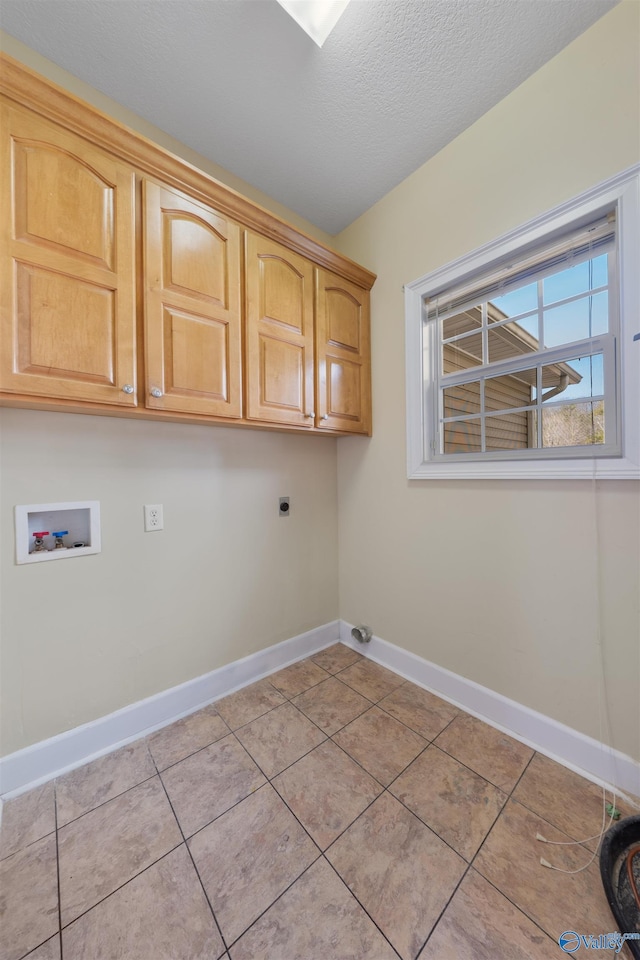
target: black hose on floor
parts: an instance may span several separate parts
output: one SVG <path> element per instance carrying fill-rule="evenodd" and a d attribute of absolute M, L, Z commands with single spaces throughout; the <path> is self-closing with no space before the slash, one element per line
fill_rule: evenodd
<path fill-rule="evenodd" d="M 640 815 L 622 819 L 609 829 L 603 839 L 600 854 L 600 870 L 605 893 L 620 933 L 640 933 Z M 640 960 L 640 940 L 626 940 L 633 957 Z"/>

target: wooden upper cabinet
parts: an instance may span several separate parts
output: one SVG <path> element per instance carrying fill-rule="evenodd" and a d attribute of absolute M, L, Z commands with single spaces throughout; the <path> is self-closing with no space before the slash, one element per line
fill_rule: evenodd
<path fill-rule="evenodd" d="M 371 429 L 369 337 L 369 292 L 374 275 L 258 206 L 0 53 L 0 404 L 180 420 L 195 419 L 314 432 L 369 434 Z"/>
<path fill-rule="evenodd" d="M 278 243 L 246 230 L 245 237 L 246 313 L 246 417 L 250 419 L 299 426 L 313 427 L 315 420 L 314 385 L 313 300 L 313 263 Z"/>
<path fill-rule="evenodd" d="M 145 296 L 144 317 L 146 406 L 152 409 L 235 418 L 242 416 L 240 281 L 240 231 L 237 224 L 180 192 L 146 180 L 143 184 L 144 274 Z"/>
<path fill-rule="evenodd" d="M 370 341 L 369 298 L 368 291 L 323 269 L 318 269 L 316 280 L 316 331 L 317 389 L 319 426 L 330 430 L 371 435 Z"/>
<path fill-rule="evenodd" d="M 24 109 L 0 104 L 1 152 L 0 160 L 1 258 L 1 319 L 0 392 L 130 406 L 136 405 L 135 346 L 134 172 L 125 162 L 119 162 L 84 139 Z"/>

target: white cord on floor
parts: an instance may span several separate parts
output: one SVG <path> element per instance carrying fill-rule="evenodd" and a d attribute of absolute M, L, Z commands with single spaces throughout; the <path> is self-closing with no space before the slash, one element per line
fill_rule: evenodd
<path fill-rule="evenodd" d="M 602 608 L 601 599 L 600 540 L 598 518 L 596 468 L 594 460 L 592 475 L 592 496 L 594 528 L 595 571 L 597 612 L 596 623 L 596 643 L 598 648 L 600 664 L 600 674 L 598 686 L 598 696 L 600 743 L 605 744 L 604 727 L 607 726 L 607 742 L 611 742 L 611 724 L 606 701 L 606 684 L 605 661 L 602 640 Z M 543 858 L 540 858 L 540 864 L 545 867 L 569 875 L 580 873 L 589 868 L 597 856 L 603 836 L 612 824 L 615 814 L 616 791 L 614 787 L 609 822 L 605 828 L 606 812 L 606 790 L 603 784 L 602 791 L 602 827 L 600 833 L 584 840 L 576 841 L 550 841 L 537 832 L 536 839 L 541 842 L 556 845 L 578 845 L 597 839 L 598 843 L 592 857 L 584 866 L 574 870 L 568 870 L 553 865 Z M 610 744 L 611 755 L 614 767 L 616 766 L 616 757 Z M 606 714 L 606 725 L 603 721 Z"/>

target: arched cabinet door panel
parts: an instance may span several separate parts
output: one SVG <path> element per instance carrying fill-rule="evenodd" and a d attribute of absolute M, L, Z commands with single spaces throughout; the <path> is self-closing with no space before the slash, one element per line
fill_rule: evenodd
<path fill-rule="evenodd" d="M 318 414 L 320 428 L 371 435 L 370 335 L 369 292 L 321 268 L 316 271 L 316 341 Z"/>
<path fill-rule="evenodd" d="M 275 242 L 247 230 L 245 237 L 246 291 L 246 415 L 248 419 L 312 427 L 316 421 L 314 395 L 313 289 L 313 265 L 303 257 Z"/>
<path fill-rule="evenodd" d="M 143 266 L 145 290 L 144 323 L 145 359 L 145 405 L 151 409 L 234 418 L 242 416 L 240 288 L 240 231 L 238 225 L 179 191 L 146 180 L 143 184 L 144 262 Z"/>
<path fill-rule="evenodd" d="M 25 110 L 2 103 L 1 110 L 0 205 L 2 209 L 2 350 L 0 358 L 0 392 L 129 406 L 135 406 L 135 338 L 134 170 L 78 136 Z"/>

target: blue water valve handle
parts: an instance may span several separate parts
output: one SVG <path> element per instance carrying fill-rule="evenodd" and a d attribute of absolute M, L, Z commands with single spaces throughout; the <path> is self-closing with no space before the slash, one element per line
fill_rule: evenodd
<path fill-rule="evenodd" d="M 640 332 L 636 334 L 635 334 L 633 338 L 633 341 L 640 341 Z"/>
<path fill-rule="evenodd" d="M 67 530 L 62 531 L 52 532 L 55 539 L 54 549 L 68 549 L 64 543 L 63 537 L 68 534 Z"/>

